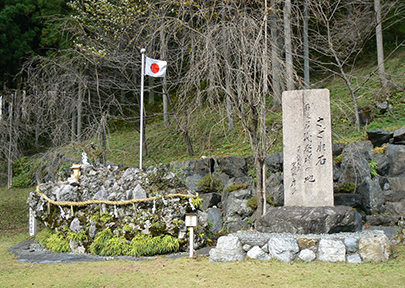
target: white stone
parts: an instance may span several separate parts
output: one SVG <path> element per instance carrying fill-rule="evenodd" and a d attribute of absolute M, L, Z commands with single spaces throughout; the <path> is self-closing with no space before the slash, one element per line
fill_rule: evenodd
<path fill-rule="evenodd" d="M 223 236 L 218 239 L 216 248 L 210 250 L 210 256 L 209 261 L 220 262 L 240 261 L 244 260 L 247 252 L 243 251 L 241 243 L 238 237 L 232 236 Z"/>
<path fill-rule="evenodd" d="M 329 90 L 325 89 L 317 89 L 313 90 L 306 90 L 286 91 L 282 93 L 283 108 L 283 148 L 284 170 L 284 206 L 300 206 L 311 207 L 334 206 L 333 183 L 333 170 L 332 151 L 331 128 L 330 101 Z"/>
<path fill-rule="evenodd" d="M 297 242 L 296 239 L 292 238 L 279 238 L 273 237 L 269 239 L 268 243 L 268 247 L 269 253 L 271 256 L 283 261 L 287 262 L 292 261 L 295 259 L 296 255 L 299 251 L 299 247 Z"/>
<path fill-rule="evenodd" d="M 346 257 L 346 248 L 342 241 L 341 240 L 321 239 L 319 243 L 318 254 L 319 252 L 318 259 L 322 261 L 337 262 L 344 262 Z"/>
<path fill-rule="evenodd" d="M 350 254 L 355 253 L 358 249 L 358 239 L 352 238 L 345 238 L 344 241 L 345 246 L 346 244 L 347 253 Z"/>
<path fill-rule="evenodd" d="M 252 246 L 248 244 L 244 244 L 242 248 L 243 250 L 247 252 L 248 251 L 253 248 L 252 247 Z"/>
<path fill-rule="evenodd" d="M 247 256 L 250 258 L 260 260 L 269 260 L 270 258 L 270 256 L 266 253 L 258 246 L 255 246 L 247 252 Z"/>
<path fill-rule="evenodd" d="M 312 250 L 308 248 L 308 249 L 301 250 L 299 254 L 298 253 L 298 258 L 306 262 L 311 262 L 316 259 L 316 255 Z"/>
<path fill-rule="evenodd" d="M 350 255 L 347 256 L 347 262 L 350 263 L 361 263 L 362 261 L 360 255 L 357 253 Z"/>

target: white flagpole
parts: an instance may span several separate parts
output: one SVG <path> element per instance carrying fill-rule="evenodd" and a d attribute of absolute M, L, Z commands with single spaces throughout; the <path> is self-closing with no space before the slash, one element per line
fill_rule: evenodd
<path fill-rule="evenodd" d="M 141 95 L 140 118 L 140 146 L 139 153 L 140 153 L 139 160 L 140 158 L 139 165 L 140 169 L 142 169 L 142 165 L 143 147 L 143 124 L 144 96 L 144 74 L 145 68 L 144 70 L 145 60 L 145 55 L 146 49 L 142 48 L 140 51 L 142 56 L 142 61 L 141 59 L 142 64 L 141 73 Z"/>

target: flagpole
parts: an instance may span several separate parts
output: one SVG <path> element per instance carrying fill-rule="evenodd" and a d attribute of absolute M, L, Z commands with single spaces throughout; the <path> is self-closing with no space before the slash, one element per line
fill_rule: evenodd
<path fill-rule="evenodd" d="M 143 147 L 143 124 L 144 96 L 144 74 L 145 68 L 144 70 L 145 60 L 145 55 L 146 49 L 142 48 L 140 51 L 142 56 L 141 60 L 142 64 L 141 71 L 141 92 L 140 119 L 140 143 L 139 154 L 140 152 L 139 160 L 140 158 L 139 165 L 140 169 L 142 169 L 142 165 Z"/>

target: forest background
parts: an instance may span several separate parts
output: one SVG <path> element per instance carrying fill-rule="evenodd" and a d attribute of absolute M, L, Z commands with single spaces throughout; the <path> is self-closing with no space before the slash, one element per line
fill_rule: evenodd
<path fill-rule="evenodd" d="M 145 48 L 149 57 L 168 61 L 168 70 L 165 78 L 146 78 L 146 90 L 144 160 L 147 165 L 175 160 L 198 158 L 205 155 L 254 155 L 256 179 L 263 179 L 264 158 L 267 153 L 281 150 L 281 92 L 295 89 L 329 88 L 331 92 L 334 142 L 356 141 L 364 138 L 366 129 L 374 128 L 396 129 L 404 125 L 404 67 L 400 61 L 405 39 L 405 0 L 278 1 L 274 0 L 250 1 L 217 1 L 61 0 L 56 1 L 34 0 L 8 0 L 0 2 L 0 142 L 1 177 L 9 188 L 34 185 L 35 159 L 56 149 L 78 157 L 85 150 L 94 162 L 112 161 L 129 165 L 137 164 L 140 114 L 141 48 Z M 262 181 L 257 181 L 258 203 L 262 194 Z"/>

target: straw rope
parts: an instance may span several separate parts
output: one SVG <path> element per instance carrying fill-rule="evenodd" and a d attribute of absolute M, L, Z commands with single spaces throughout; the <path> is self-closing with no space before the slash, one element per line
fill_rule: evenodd
<path fill-rule="evenodd" d="M 44 183 L 40 184 L 36 187 L 36 192 L 45 199 L 45 200 L 54 205 L 65 206 L 84 206 L 94 204 L 120 205 L 126 205 L 135 203 L 151 201 L 163 198 L 163 197 L 168 198 L 180 197 L 191 198 L 196 198 L 200 195 L 198 193 L 195 195 L 189 195 L 177 193 L 178 194 L 171 194 L 163 196 L 159 196 L 141 199 L 134 199 L 122 201 L 95 200 L 88 200 L 79 202 L 67 201 L 55 201 L 51 199 L 41 192 L 39 189 L 40 186 L 45 185 L 43 184 Z"/>

